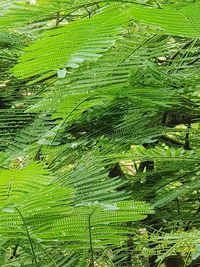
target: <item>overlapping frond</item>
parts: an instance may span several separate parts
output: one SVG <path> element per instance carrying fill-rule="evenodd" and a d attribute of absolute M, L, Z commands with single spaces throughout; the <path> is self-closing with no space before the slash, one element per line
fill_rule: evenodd
<path fill-rule="evenodd" d="M 149 205 L 142 202 L 126 201 L 121 202 L 117 201 L 113 203 L 104 201 L 102 202 L 92 200 L 92 202 L 73 200 L 73 190 L 67 186 L 62 186 L 57 183 L 51 183 L 46 170 L 37 164 L 33 164 L 20 170 L 6 170 L 1 172 L 2 177 L 0 189 L 2 198 L 1 205 L 1 211 L 0 234 L 2 239 L 20 239 L 27 240 L 27 233 L 34 242 L 39 242 L 39 239 L 52 241 L 57 240 L 62 240 L 74 242 L 79 242 L 85 244 L 84 247 L 88 247 L 88 242 L 92 242 L 95 248 L 107 244 L 118 244 L 124 240 L 125 229 L 121 229 L 116 227 L 115 223 L 140 220 L 146 217 L 146 214 L 153 212 Z M 116 200 L 113 194 L 112 200 Z M 76 187 L 81 188 L 81 185 Z M 105 237 L 105 231 L 107 234 Z"/>
<path fill-rule="evenodd" d="M 199 2 L 191 3 L 184 2 L 174 3 L 136 3 L 124 1 L 59 1 L 39 0 L 31 3 L 17 3 L 8 0 L 4 13 L 0 20 L 4 28 L 0 36 L 0 44 L 3 50 L 0 54 L 2 74 L 0 84 L 3 89 L 0 101 L 2 109 L 0 120 L 2 122 L 1 151 L 0 208 L 0 252 L 3 264 L 28 264 L 46 266 L 83 266 L 106 261 L 115 266 L 139 266 L 139 262 L 162 262 L 178 251 L 187 264 L 187 259 L 194 260 L 189 253 L 186 257 L 184 250 L 188 246 L 191 252 L 198 244 L 199 240 L 192 237 L 193 232 L 197 233 L 199 226 L 199 139 L 200 100 L 199 85 Z M 173 227 L 180 235 L 180 243 L 175 234 L 169 234 Z M 116 256 L 110 257 L 103 255 L 109 251 Z M 151 203 L 155 210 L 155 215 L 151 206 L 146 203 Z M 8 25 L 12 31 L 6 33 Z M 22 36 L 28 32 L 28 39 Z M 183 233 L 189 231 L 188 238 Z M 12 28 L 17 30 L 14 34 Z"/>

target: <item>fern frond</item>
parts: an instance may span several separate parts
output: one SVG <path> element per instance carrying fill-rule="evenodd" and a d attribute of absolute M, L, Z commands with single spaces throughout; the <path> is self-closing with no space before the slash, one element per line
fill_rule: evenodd
<path fill-rule="evenodd" d="M 26 49 L 26 53 L 20 59 L 21 63 L 15 66 L 13 70 L 18 77 L 24 78 L 47 72 L 55 71 L 60 68 L 68 68 L 76 66 L 85 61 L 97 60 L 101 55 L 113 45 L 117 39 L 121 38 L 124 29 L 127 25 L 129 21 L 129 13 L 127 9 L 129 7 L 120 7 L 120 16 L 117 6 L 114 5 L 112 8 L 110 7 L 105 11 L 96 15 L 90 19 L 86 19 L 70 23 L 64 27 L 52 30 L 47 33 L 45 33 L 42 39 L 34 43 Z M 39 50 L 41 52 L 41 56 L 37 57 Z M 48 47 L 48 50 L 44 51 L 43 47 Z"/>

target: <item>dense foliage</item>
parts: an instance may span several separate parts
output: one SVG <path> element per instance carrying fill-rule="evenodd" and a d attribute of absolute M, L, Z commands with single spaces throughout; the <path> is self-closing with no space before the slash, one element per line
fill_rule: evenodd
<path fill-rule="evenodd" d="M 158 267 L 200 267 L 199 195 L 200 185 L 200 131 L 200 75 L 200 1 L 174 0 L 28 0 L 2 0 L 0 4 L 0 119 L 1 123 L 0 148 L 0 266 L 54 266 L 107 267 L 111 266 Z"/>

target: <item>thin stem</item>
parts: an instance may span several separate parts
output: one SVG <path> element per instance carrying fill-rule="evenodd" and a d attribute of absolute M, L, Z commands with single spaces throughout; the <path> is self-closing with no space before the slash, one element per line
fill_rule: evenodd
<path fill-rule="evenodd" d="M 27 234 L 28 239 L 30 244 L 33 257 L 34 262 L 37 264 L 36 254 L 35 253 L 32 240 L 27 226 L 23 216 L 19 209 L 16 207 L 15 208 L 19 214 L 21 218 L 25 229 Z"/>
<path fill-rule="evenodd" d="M 88 220 L 88 226 L 89 230 L 88 228 L 89 233 L 89 237 L 90 247 L 91 261 L 91 267 L 94 267 L 94 257 L 93 250 L 92 239 L 91 224 L 91 215 L 90 213 Z"/>
<path fill-rule="evenodd" d="M 178 196 L 176 200 L 177 208 L 177 214 L 180 215 L 180 206 L 179 199 Z"/>
<path fill-rule="evenodd" d="M 61 125 L 61 127 L 66 123 L 69 118 L 78 107 L 86 101 L 87 101 L 91 98 L 89 97 L 86 98 L 77 104 L 77 105 L 67 116 L 63 121 Z M 48 167 L 50 168 L 50 167 L 60 155 L 59 153 L 52 161 L 49 165 Z M 59 130 L 58 130 L 55 135 L 52 141 L 49 146 L 50 147 L 52 145 L 56 138 L 58 134 Z M 63 153 L 62 151 L 61 154 Z"/>
<path fill-rule="evenodd" d="M 137 5 L 148 6 L 148 7 L 152 5 L 150 5 L 145 3 L 142 4 L 137 2 L 125 0 L 121 1 L 122 0 L 110 0 L 108 1 L 102 0 L 98 1 L 95 1 L 87 4 L 79 5 L 69 13 L 64 16 L 64 17 L 59 20 L 59 23 L 63 21 L 65 18 L 75 12 L 81 8 L 85 8 L 86 9 L 88 7 L 96 5 L 98 9 L 99 6 L 98 5 L 99 3 L 110 2 L 117 2 L 129 4 L 133 4 Z M 160 6 L 159 8 L 161 8 Z"/>
<path fill-rule="evenodd" d="M 191 124 L 188 124 L 187 126 L 187 130 L 185 138 L 185 145 L 184 146 L 185 150 L 190 150 L 191 149 L 190 146 L 190 132 Z"/>
<path fill-rule="evenodd" d="M 58 27 L 60 22 L 60 12 L 59 10 L 56 14 L 56 27 Z"/>
<path fill-rule="evenodd" d="M 94 256 L 93 249 L 92 238 L 91 223 L 91 218 L 94 213 L 96 209 L 90 214 L 89 213 L 88 220 L 88 228 L 89 236 L 90 248 L 91 262 L 90 266 L 93 267 L 94 267 Z"/>
<path fill-rule="evenodd" d="M 187 265 L 191 255 L 191 253 L 190 251 L 187 255 L 184 265 L 184 267 L 187 267 Z"/>

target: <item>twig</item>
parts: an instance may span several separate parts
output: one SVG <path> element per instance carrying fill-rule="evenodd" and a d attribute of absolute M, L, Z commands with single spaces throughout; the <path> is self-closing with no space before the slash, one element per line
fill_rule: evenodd
<path fill-rule="evenodd" d="M 13 259 L 14 258 L 18 257 L 17 252 L 17 250 L 19 246 L 19 244 L 16 244 L 14 248 L 13 249 L 11 256 L 10 255 L 9 260 Z"/>
<path fill-rule="evenodd" d="M 60 12 L 59 10 L 56 14 L 56 27 L 58 27 L 60 22 Z"/>

